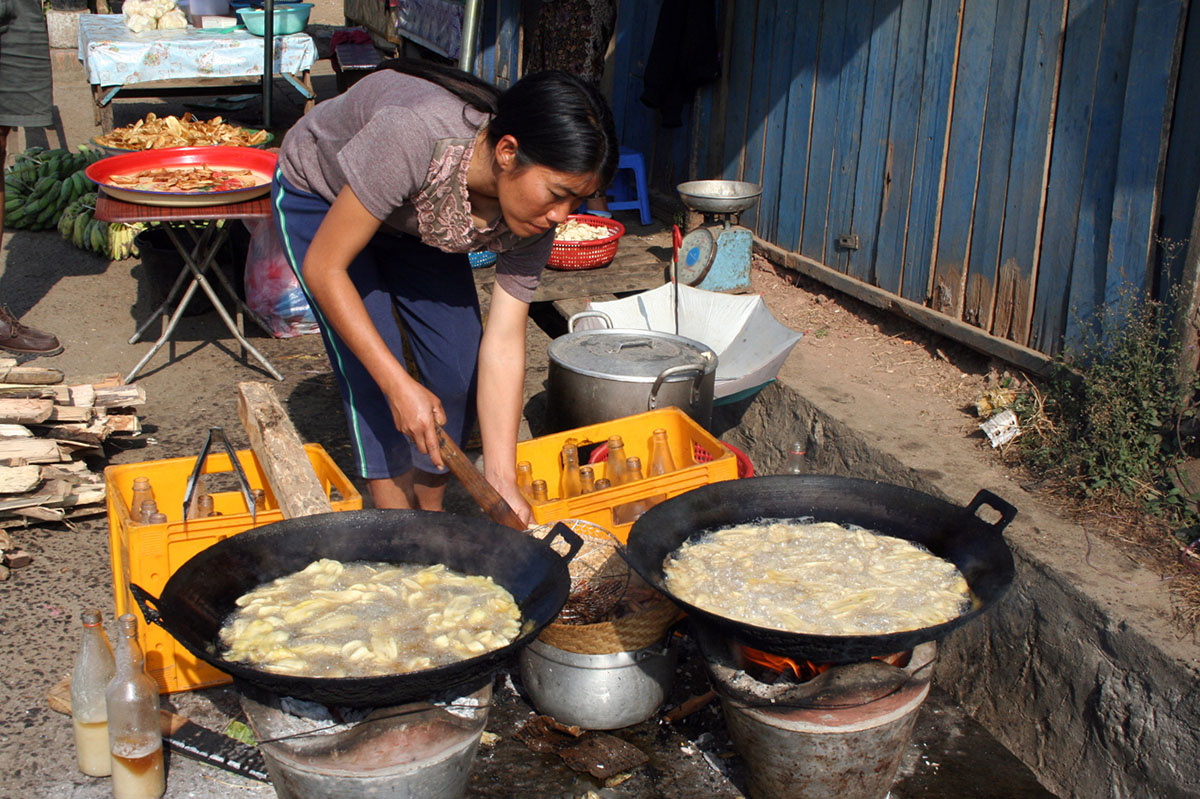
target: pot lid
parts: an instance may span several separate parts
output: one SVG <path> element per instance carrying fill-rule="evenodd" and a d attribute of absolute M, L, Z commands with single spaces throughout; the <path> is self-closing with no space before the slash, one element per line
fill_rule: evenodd
<path fill-rule="evenodd" d="M 700 342 L 680 336 L 656 331 L 606 329 L 570 333 L 553 340 L 549 346 L 550 361 L 572 371 L 592 377 L 622 380 L 653 382 L 666 369 L 678 366 L 693 366 L 699 368 L 705 376 L 716 371 L 717 357 L 713 350 Z M 686 371 L 668 378 L 666 382 L 693 379 Z"/>

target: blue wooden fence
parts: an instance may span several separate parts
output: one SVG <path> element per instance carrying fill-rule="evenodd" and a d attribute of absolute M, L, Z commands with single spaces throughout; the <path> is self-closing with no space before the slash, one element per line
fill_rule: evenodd
<path fill-rule="evenodd" d="M 665 129 L 638 98 L 662 0 L 624 0 L 619 3 L 613 102 L 623 143 L 646 153 L 654 189 L 671 196 L 681 179 L 721 177 L 762 183 L 762 201 L 741 220 L 768 242 L 1005 339 L 1051 354 L 1085 330 L 1094 311 L 1132 291 L 1164 293 L 1181 278 L 1180 263 L 1160 258 L 1157 237 L 1181 240 L 1189 236 L 1200 178 L 1196 144 L 1200 129 L 1200 22 L 1185 0 L 725 0 L 717 22 L 725 40 L 723 78 L 700 92 L 682 128 Z M 840 249 L 838 236 L 857 233 L 859 249 Z"/>

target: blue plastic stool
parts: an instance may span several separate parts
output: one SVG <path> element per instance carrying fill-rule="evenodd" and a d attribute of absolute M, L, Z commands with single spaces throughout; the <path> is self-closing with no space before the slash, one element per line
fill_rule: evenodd
<path fill-rule="evenodd" d="M 642 225 L 649 225 L 651 221 L 650 207 L 644 159 L 640 152 L 621 146 L 617 169 L 618 173 L 622 170 L 632 170 L 633 174 L 635 193 L 631 200 L 623 198 L 608 202 L 608 210 L 638 210 L 640 215 L 640 221 Z M 620 191 L 621 195 L 628 196 L 627 192 Z M 618 188 L 616 180 L 613 189 Z"/>

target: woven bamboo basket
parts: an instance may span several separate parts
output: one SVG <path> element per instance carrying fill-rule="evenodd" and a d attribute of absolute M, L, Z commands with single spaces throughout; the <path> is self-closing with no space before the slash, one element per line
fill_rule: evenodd
<path fill-rule="evenodd" d="M 558 649 L 579 654 L 597 655 L 640 650 L 656 643 L 662 639 L 673 622 L 679 617 L 680 611 L 668 598 L 662 597 L 648 604 L 640 610 L 612 621 L 581 625 L 571 625 L 555 622 L 546 627 L 539 636 L 539 640 Z"/>

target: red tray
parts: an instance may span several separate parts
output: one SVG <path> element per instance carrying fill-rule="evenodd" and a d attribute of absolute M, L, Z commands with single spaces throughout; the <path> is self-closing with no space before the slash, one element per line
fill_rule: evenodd
<path fill-rule="evenodd" d="M 142 151 L 110 156 L 94 163 L 86 168 L 85 175 L 110 196 L 129 202 L 162 206 L 199 206 L 229 204 L 259 196 L 269 192 L 278 154 L 253 148 L 224 146 L 201 146 Z M 256 186 L 224 191 L 169 192 L 125 188 L 111 183 L 111 177 L 157 168 L 190 165 L 202 165 L 251 170 L 262 183 Z"/>

